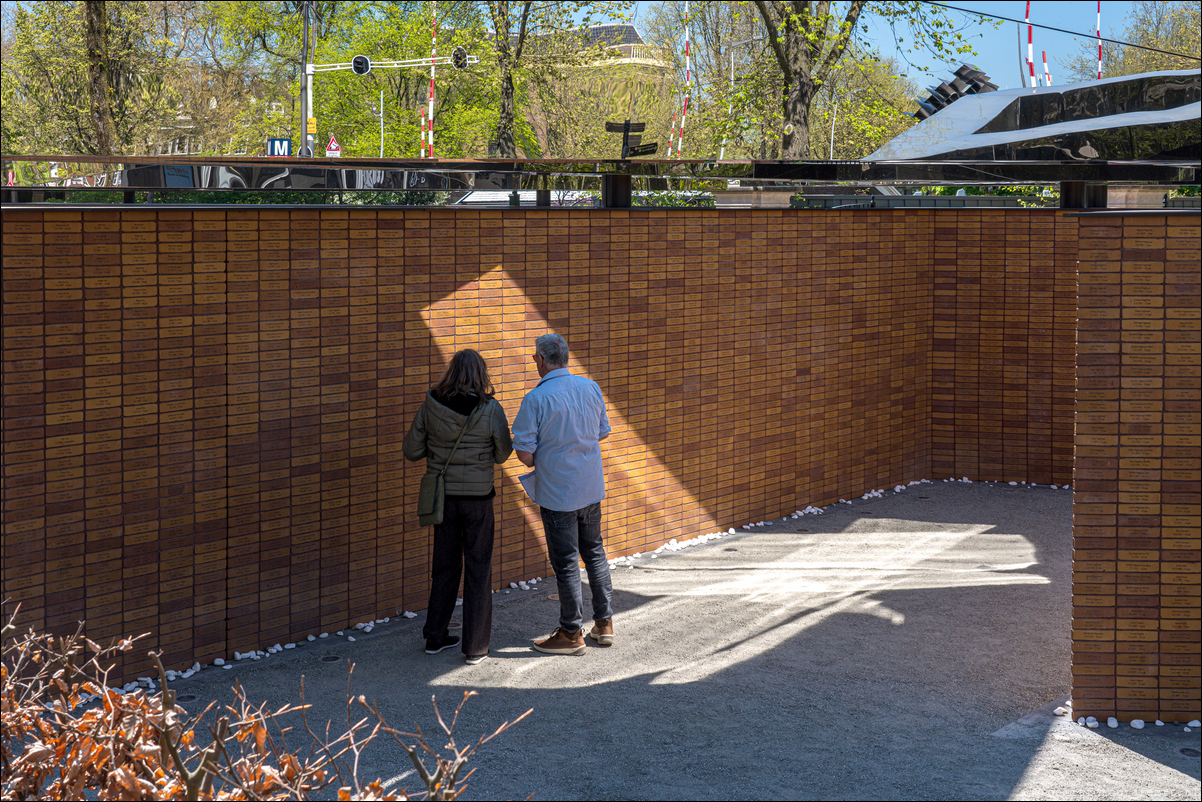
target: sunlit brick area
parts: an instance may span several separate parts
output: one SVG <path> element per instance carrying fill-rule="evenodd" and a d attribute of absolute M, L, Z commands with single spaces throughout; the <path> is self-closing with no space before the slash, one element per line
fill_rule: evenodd
<path fill-rule="evenodd" d="M 573 346 L 572 368 L 596 379 L 607 396 L 614 433 L 606 445 L 608 546 L 614 556 L 924 477 L 1071 483 L 1077 466 L 1074 676 L 1077 710 L 1131 716 L 1199 708 L 1198 217 L 1075 217 L 1049 210 L 741 211 L 142 208 L 3 211 L 4 597 L 23 606 L 22 623 L 63 632 L 84 618 L 94 640 L 146 630 L 154 634 L 120 669 L 123 676 L 146 674 L 146 648 L 160 647 L 168 664 L 212 659 L 424 605 L 429 573 L 429 531 L 417 526 L 416 491 L 424 466 L 404 463 L 399 444 L 424 394 L 455 350 L 470 346 L 484 353 L 510 418 L 537 377 L 530 360 L 533 337 L 554 329 Z M 523 470 L 515 459 L 498 470 L 496 583 L 548 573 L 538 518 L 515 479 Z"/>

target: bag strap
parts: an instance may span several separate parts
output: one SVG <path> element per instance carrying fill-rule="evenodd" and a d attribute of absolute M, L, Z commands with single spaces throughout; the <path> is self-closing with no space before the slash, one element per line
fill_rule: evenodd
<path fill-rule="evenodd" d="M 451 461 L 465 433 L 472 423 L 475 415 L 482 411 L 487 405 L 487 400 L 484 398 L 478 408 L 469 415 L 451 451 L 447 461 L 443 468 L 438 472 L 441 477 L 449 467 Z"/>

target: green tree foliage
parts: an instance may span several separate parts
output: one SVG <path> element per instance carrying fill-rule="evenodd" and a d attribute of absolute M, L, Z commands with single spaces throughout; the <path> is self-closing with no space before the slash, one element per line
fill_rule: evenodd
<path fill-rule="evenodd" d="M 252 133 L 246 147 L 263 142 L 270 131 L 267 103 L 274 102 L 273 109 L 286 109 L 283 130 L 299 147 L 304 126 L 299 101 L 301 95 L 302 25 L 298 2 L 294 0 L 255 3 L 221 0 L 210 4 L 226 62 L 261 76 L 272 90 L 271 96 L 244 108 L 241 126 Z M 314 112 L 318 121 L 317 152 L 332 134 L 338 138 L 344 155 L 363 156 L 379 154 L 379 91 L 384 90 L 386 154 L 417 157 L 419 134 L 419 105 L 424 105 L 427 86 L 419 69 L 374 71 L 366 77 L 347 72 L 324 72 L 314 76 Z M 342 2 L 338 0 L 321 0 L 314 4 L 313 63 L 342 63 L 361 53 L 374 61 L 410 59 L 430 54 L 430 16 L 422 17 L 421 3 Z M 446 97 L 440 99 L 440 111 L 446 104 Z"/>
<path fill-rule="evenodd" d="M 251 152 L 259 151 L 265 138 L 285 133 L 286 92 L 276 92 L 254 65 L 241 60 L 223 41 L 213 4 L 196 0 L 154 0 L 150 2 L 103 3 L 107 60 L 107 101 L 114 131 L 111 151 L 118 154 L 202 153 L 245 152 L 252 141 Z M 54 153 L 99 154 L 106 150 L 97 139 L 88 81 L 96 60 L 88 56 L 83 2 L 29 2 L 11 5 L 15 12 L 6 15 L 3 60 L 3 109 L 0 115 L 0 135 L 5 153 Z"/>
<path fill-rule="evenodd" d="M 157 135 L 160 122 L 170 115 L 169 67 L 162 39 L 151 23 L 152 3 L 134 1 L 93 5 L 92 32 L 95 38 L 90 61 L 85 2 L 31 2 L 18 4 L 12 17 L 12 33 L 3 64 L 2 149 L 8 153 L 73 153 L 88 154 L 144 152 Z M 95 95 L 90 89 L 92 78 L 98 82 Z"/>
<path fill-rule="evenodd" d="M 528 157 L 542 156 L 541 148 L 525 120 L 523 112 L 529 103 L 531 85 L 542 85 L 545 89 L 548 82 L 573 82 L 580 76 L 566 76 L 563 71 L 596 62 L 609 55 L 608 42 L 590 37 L 589 30 L 594 24 L 624 21 L 631 4 L 628 0 L 609 2 L 582 2 L 575 0 L 552 2 L 485 0 L 479 7 L 489 27 L 488 42 L 491 46 L 497 91 L 497 113 L 494 137 L 489 144 L 489 154 L 516 158 L 519 143 Z"/>
<path fill-rule="evenodd" d="M 877 15 L 892 27 L 903 50 L 914 54 L 926 52 L 941 60 L 951 60 L 973 52 L 966 26 L 956 24 L 946 13 L 931 5 L 909 0 L 893 2 L 857 0 L 844 4 L 834 4 L 826 0 L 811 2 L 805 0 L 754 0 L 778 72 L 779 86 L 778 95 L 782 110 L 781 149 L 783 158 L 795 159 L 811 157 L 811 114 L 819 89 L 830 80 L 858 36 L 868 31 L 864 21 L 870 15 Z M 900 30 L 908 30 L 913 41 L 906 42 Z"/>
<path fill-rule="evenodd" d="M 781 74 L 755 4 L 744 2 L 692 3 L 692 95 L 682 154 L 686 159 L 715 157 L 767 159 L 782 158 L 782 134 L 787 124 L 784 105 L 780 102 Z M 857 158 L 867 154 L 915 123 L 912 117 L 914 86 L 899 74 L 898 65 L 885 61 L 865 44 L 853 39 L 829 69 L 826 80 L 815 89 L 807 119 L 809 134 L 808 152 L 815 158 L 829 157 L 832 122 L 835 128 L 834 158 Z M 685 9 L 684 0 L 668 0 L 653 8 L 645 19 L 648 38 L 675 55 L 676 109 L 680 109 L 685 89 L 685 66 L 682 45 Z"/>
<path fill-rule="evenodd" d="M 82 1 L 6 3 L 0 145 L 8 153 L 100 153 L 103 149 L 88 93 L 90 69 L 106 74 L 115 153 L 262 154 L 268 137 L 301 138 L 301 23 L 298 0 L 139 0 L 105 4 L 105 46 L 88 57 Z M 317 0 L 312 37 L 315 63 L 342 63 L 361 53 L 376 62 L 427 57 L 436 16 L 440 56 L 460 45 L 480 60 L 463 71 L 440 65 L 435 84 L 435 154 L 440 157 L 506 156 L 549 157 L 617 156 L 617 137 L 604 131 L 604 121 L 630 118 L 648 123 L 643 141 L 658 141 L 665 156 L 686 94 L 682 45 L 684 2 L 669 0 L 645 7 L 641 27 L 648 47 L 617 47 L 589 27 L 595 22 L 624 22 L 630 2 L 502 2 L 498 0 Z M 903 46 L 949 56 L 968 49 L 966 35 L 935 12 L 921 13 L 918 3 L 698 2 L 693 3 L 692 87 L 683 151 L 684 157 L 777 158 L 829 155 L 832 123 L 836 159 L 863 156 L 910 124 L 911 86 L 863 40 L 863 20 L 874 14 L 897 26 Z M 314 85 L 318 148 L 333 134 L 347 156 L 385 156 L 416 157 L 420 120 L 429 94 L 429 67 L 400 69 L 375 68 L 365 77 L 346 71 L 318 73 Z"/>
<path fill-rule="evenodd" d="M 857 159 L 866 156 L 917 123 L 911 114 L 917 89 L 909 79 L 899 75 L 899 66 L 891 60 L 882 60 L 875 52 L 863 50 L 859 43 L 853 43 L 836 71 L 818 91 L 811 109 L 810 150 L 812 158 Z"/>
<path fill-rule="evenodd" d="M 1122 33 L 1112 38 L 1195 57 L 1190 59 L 1109 43 L 1102 45 L 1103 78 L 1157 71 L 1199 69 L 1200 63 L 1197 59 L 1202 53 L 1202 11 L 1196 0 L 1138 0 L 1132 5 Z M 1065 72 L 1070 81 L 1096 80 L 1098 52 L 1096 40 L 1081 40 L 1073 57 L 1065 64 Z"/>
<path fill-rule="evenodd" d="M 692 89 L 681 152 L 682 158 L 719 156 L 725 146 L 725 158 L 773 158 L 778 156 L 781 112 L 775 66 L 771 64 L 763 29 L 750 2 L 691 3 L 692 41 Z M 662 121 L 664 142 L 678 127 L 687 89 L 684 37 L 686 3 L 682 0 L 666 0 L 651 9 L 644 18 L 645 38 L 672 55 L 674 84 L 671 105 Z"/>

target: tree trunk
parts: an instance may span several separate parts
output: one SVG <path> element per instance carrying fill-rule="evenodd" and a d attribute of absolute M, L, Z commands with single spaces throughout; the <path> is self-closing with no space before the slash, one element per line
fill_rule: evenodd
<path fill-rule="evenodd" d="M 495 139 L 497 155 L 504 158 L 518 158 L 514 138 L 514 125 L 515 91 L 512 73 L 508 64 L 502 64 L 499 111 Z"/>
<path fill-rule="evenodd" d="M 788 85 L 783 106 L 783 115 L 785 127 L 782 137 L 781 158 L 786 160 L 807 159 L 810 155 L 809 113 L 816 89 L 813 80 L 801 70 L 797 70 L 797 75 L 794 81 Z"/>
<path fill-rule="evenodd" d="M 90 117 L 96 138 L 96 151 L 98 155 L 113 155 L 114 137 L 109 95 L 110 76 L 107 49 L 107 24 L 104 0 L 85 0 L 86 41 L 89 76 Z"/>

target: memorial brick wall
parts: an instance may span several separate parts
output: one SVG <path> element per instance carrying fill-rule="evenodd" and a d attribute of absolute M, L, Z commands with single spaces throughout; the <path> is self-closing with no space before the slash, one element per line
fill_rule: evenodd
<path fill-rule="evenodd" d="M 935 477 L 1069 484 L 1072 476 L 1075 359 L 1077 219 L 1051 210 L 942 211 L 935 218 L 933 247 L 932 468 Z"/>
<path fill-rule="evenodd" d="M 1072 653 L 1073 715 L 1184 722 L 1200 716 L 1202 679 L 1200 579 L 1200 516 L 1202 512 L 1200 358 L 1199 216 L 1123 215 L 1080 216 L 1080 239 Z"/>
<path fill-rule="evenodd" d="M 422 466 L 404 462 L 399 444 L 425 391 L 457 348 L 473 347 L 485 354 L 509 418 L 537 377 L 530 359 L 534 336 L 556 330 L 573 346 L 573 368 L 596 379 L 607 396 L 614 433 L 606 444 L 608 545 L 614 556 L 931 476 L 1070 482 L 1077 218 L 1044 210 L 750 211 L 114 208 L 52 211 L 6 208 L 3 212 L 4 596 L 23 605 L 22 623 L 63 632 L 85 618 L 93 639 L 146 631 L 169 665 L 201 662 L 425 605 L 431 544 L 413 509 Z M 515 459 L 498 469 L 496 584 L 548 573 L 539 521 L 515 479 L 524 470 Z M 134 654 L 120 670 L 128 677 L 146 673 L 145 660 Z"/>
<path fill-rule="evenodd" d="M 23 622 L 61 632 L 84 618 L 93 639 L 145 631 L 170 666 L 213 659 L 425 605 L 431 532 L 417 525 L 413 504 L 423 466 L 404 462 L 399 444 L 424 394 L 456 348 L 476 347 L 486 356 L 509 416 L 538 378 L 530 359 L 533 337 L 553 329 L 567 336 L 575 367 L 598 380 L 606 394 L 615 431 L 606 445 L 608 543 L 614 555 L 665 543 L 928 475 L 930 299 L 930 213 L 839 215 L 757 212 L 152 209 L 4 211 L 5 594 L 24 605 Z M 497 584 L 549 573 L 538 520 L 515 479 L 523 470 L 515 459 L 499 470 Z M 146 673 L 144 658 L 132 656 L 125 673 Z"/>

